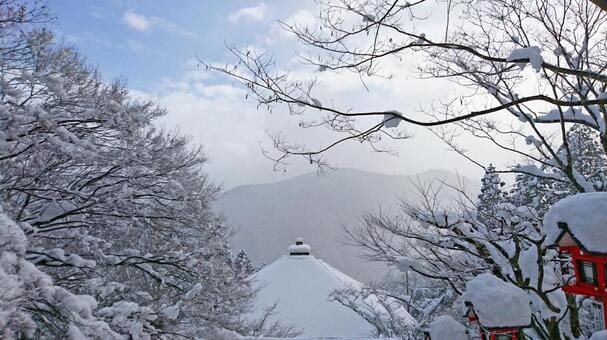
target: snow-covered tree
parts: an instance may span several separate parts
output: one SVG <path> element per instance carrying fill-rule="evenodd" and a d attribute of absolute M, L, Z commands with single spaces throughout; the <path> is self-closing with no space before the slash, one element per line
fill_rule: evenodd
<path fill-rule="evenodd" d="M 431 280 L 416 273 L 409 268 L 407 261 L 400 261 L 396 264 L 399 270 L 390 271 L 380 283 L 377 288 L 370 286 L 380 294 L 385 294 L 400 301 L 406 308 L 409 314 L 415 318 L 421 324 L 427 324 L 435 315 L 452 312 L 450 309 L 457 295 L 453 293 L 449 286 L 438 280 Z"/>
<path fill-rule="evenodd" d="M 398 336 L 406 339 L 413 338 L 417 332 L 417 325 L 412 323 L 411 317 L 406 310 L 408 305 L 403 301 L 384 291 L 371 286 L 364 287 L 350 287 L 332 292 L 329 298 L 339 303 L 355 312 L 368 323 L 375 328 L 374 337 L 393 337 Z"/>
<path fill-rule="evenodd" d="M 540 310 L 534 317 L 534 328 L 540 337 L 549 339 L 577 335 L 584 330 L 585 304 L 582 298 L 564 295 L 558 289 L 564 282 L 560 276 L 560 258 L 544 241 L 545 235 L 542 220 L 547 209 L 560 199 L 578 193 L 577 188 L 568 182 L 522 174 L 518 175 L 513 189 L 507 196 L 498 174 L 490 172 L 481 179 L 481 191 L 478 202 L 464 195 L 459 206 L 446 208 L 440 203 L 441 193 L 428 187 L 421 193 L 425 200 L 422 205 L 404 204 L 403 214 L 396 216 L 366 214 L 362 226 L 351 228 L 349 235 L 364 249 L 370 250 L 368 258 L 397 264 L 407 263 L 407 269 L 452 285 L 455 293 L 461 292 L 462 285 L 484 271 L 492 273 L 504 280 L 524 289 L 531 295 L 535 310 Z M 594 131 L 575 124 L 568 132 L 569 145 L 575 170 L 586 178 L 592 179 L 596 190 L 603 190 L 602 184 L 607 177 L 604 172 L 605 156 Z"/>
<path fill-rule="evenodd" d="M 579 124 L 574 124 L 567 132 L 566 137 L 567 145 L 563 145 L 558 149 L 558 153 L 565 154 L 567 147 L 570 151 L 571 157 L 571 167 L 588 181 L 595 191 L 607 191 L 607 156 L 603 147 L 601 144 L 600 137 L 596 131 L 586 126 Z M 577 188 L 567 181 L 555 181 L 553 189 L 561 198 L 580 192 Z"/>
<path fill-rule="evenodd" d="M 74 301 L 74 306 L 64 306 L 61 297 L 44 296 L 39 305 L 34 302 L 14 312 L 7 307 L 7 323 L 0 321 L 1 331 L 14 332 L 17 318 L 28 324 L 24 330 L 38 337 L 63 338 L 79 330 L 87 334 L 103 334 L 71 323 L 74 308 L 83 308 L 75 322 L 98 322 L 101 328 L 134 338 L 196 336 L 221 328 L 240 330 L 246 327 L 241 314 L 249 309 L 254 292 L 248 279 L 234 263 L 227 241 L 230 230 L 211 212 L 210 205 L 219 189 L 201 169 L 207 160 L 203 152 L 178 133 L 164 131 L 155 127 L 154 120 L 166 113 L 154 103 L 134 99 L 122 82 L 106 83 L 95 69 L 87 65 L 77 51 L 56 42 L 52 32 L 37 25 L 38 18 L 44 18 L 44 7 L 29 7 L 28 2 L 1 1 L 0 44 L 0 202 L 8 220 L 14 221 L 25 238 L 18 251 L 9 249 L 39 280 L 41 285 L 52 287 L 67 300 Z M 14 265 L 4 269 L 9 276 L 20 270 Z M 9 303 L 10 296 L 0 295 L 1 304 Z"/>
<path fill-rule="evenodd" d="M 599 137 L 595 131 L 583 125 L 575 124 L 567 132 L 567 146 L 563 145 L 558 149 L 558 153 L 565 153 L 566 148 L 570 150 L 572 162 L 572 168 L 592 184 L 594 191 L 607 191 L 606 183 L 607 179 L 607 157 L 601 144 Z M 571 182 L 564 180 L 558 180 L 553 178 L 562 178 L 562 173 L 557 169 L 550 169 L 542 166 L 542 170 L 551 173 L 551 178 L 539 177 L 527 174 L 517 174 L 514 187 L 509 194 L 509 200 L 516 205 L 525 205 L 534 207 L 542 216 L 552 204 L 563 198 L 580 192 Z"/>
<path fill-rule="evenodd" d="M 514 185 L 508 197 L 509 201 L 515 205 L 522 206 L 532 206 L 541 215 L 547 211 L 551 204 L 557 201 L 559 195 L 548 189 L 554 185 L 554 181 L 546 178 L 542 178 L 527 174 L 517 174 L 516 176 Z"/>
<path fill-rule="evenodd" d="M 255 272 L 256 271 L 251 262 L 245 250 L 241 250 L 236 256 L 234 260 L 234 266 L 237 272 L 238 272 L 245 276 L 249 276 Z"/>
<path fill-rule="evenodd" d="M 85 335 L 90 337 L 95 336 L 107 339 L 117 339 L 120 335 L 112 331 L 109 325 L 94 316 L 97 303 L 91 295 L 77 295 L 62 287 L 54 284 L 52 278 L 42 271 L 33 263 L 26 258 L 26 252 L 28 248 L 27 238 L 22 229 L 4 213 L 0 212 L 0 333 L 3 339 L 23 339 L 36 338 L 42 335 L 61 334 L 68 339 L 82 339 Z"/>
<path fill-rule="evenodd" d="M 505 184 L 500 178 L 499 174 L 495 173 L 495 168 L 490 164 L 487 168 L 485 175 L 481 180 L 481 184 L 480 193 L 478 197 L 477 211 L 478 219 L 489 225 L 492 223 L 491 219 L 497 217 L 498 205 L 506 201 L 506 193 L 501 189 Z"/>
<path fill-rule="evenodd" d="M 396 215 L 384 214 L 365 214 L 360 225 L 350 227 L 349 236 L 367 252 L 367 257 L 401 266 L 404 262 L 410 270 L 427 278 L 443 282 L 449 286 L 457 296 L 463 294 L 467 282 L 482 274 L 489 273 L 508 283 L 523 289 L 529 295 L 533 310 L 532 327 L 534 334 L 543 339 L 562 339 L 580 335 L 579 321 L 575 312 L 578 307 L 574 298 L 566 295 L 559 289 L 562 285 L 558 253 L 546 245 L 541 216 L 531 207 L 515 205 L 506 201 L 493 206 L 494 212 L 490 219 L 479 218 L 475 199 L 462 193 L 462 198 L 459 203 L 446 206 L 440 203 L 442 192 L 428 189 L 422 192 L 423 203 L 404 203 L 402 212 Z"/>

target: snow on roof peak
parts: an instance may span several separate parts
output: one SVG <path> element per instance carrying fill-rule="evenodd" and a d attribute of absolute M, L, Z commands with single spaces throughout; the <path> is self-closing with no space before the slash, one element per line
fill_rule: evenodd
<path fill-rule="evenodd" d="M 605 254 L 607 253 L 607 192 L 593 192 L 591 193 L 582 193 L 567 197 L 554 204 L 547 212 L 544 217 L 544 226 L 547 237 L 546 241 L 550 244 L 559 242 L 566 231 L 584 251 Z"/>
<path fill-rule="evenodd" d="M 466 284 L 466 291 L 463 296 L 464 301 L 471 303 L 481 325 L 489 328 L 512 327 L 524 327 L 530 325 L 531 321 L 531 312 L 529 296 L 520 288 L 512 284 L 503 281 L 497 277 L 491 274 L 481 274 Z"/>
<path fill-rule="evenodd" d="M 289 255 L 292 256 L 306 256 L 310 255 L 310 252 L 311 248 L 309 245 L 305 244 L 303 238 L 299 237 L 296 240 L 295 244 L 292 245 L 288 247 Z"/>

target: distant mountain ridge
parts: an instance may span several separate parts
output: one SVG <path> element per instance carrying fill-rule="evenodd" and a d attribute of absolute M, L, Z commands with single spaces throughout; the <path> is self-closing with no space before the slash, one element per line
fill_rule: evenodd
<path fill-rule="evenodd" d="M 312 245 L 312 254 L 358 280 L 366 281 L 378 279 L 386 272 L 386 268 L 380 264 L 368 262 L 360 258 L 358 249 L 344 244 L 345 238 L 340 222 L 348 224 L 355 223 L 358 217 L 365 211 L 389 210 L 397 208 L 399 196 L 408 199 L 416 197 L 415 184 L 439 180 L 458 188 L 460 182 L 465 184 L 474 196 L 479 191 L 476 182 L 447 171 L 433 170 L 414 175 L 389 175 L 353 169 L 339 169 L 322 176 L 310 173 L 270 184 L 244 185 L 232 189 L 224 193 L 214 206 L 215 210 L 225 216 L 228 224 L 236 228 L 237 232 L 231 240 L 231 246 L 235 252 L 244 249 L 249 255 L 255 265 L 268 264 L 286 253 L 286 248 L 298 237 L 303 237 L 308 245 Z M 454 190 L 446 188 L 444 194 L 454 196 Z"/>

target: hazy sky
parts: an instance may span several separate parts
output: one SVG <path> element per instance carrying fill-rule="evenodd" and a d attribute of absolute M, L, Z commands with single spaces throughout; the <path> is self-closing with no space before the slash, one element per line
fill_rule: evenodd
<path fill-rule="evenodd" d="M 302 23 L 312 22 L 319 11 L 313 1 L 297 0 L 265 1 L 185 1 L 51 0 L 48 5 L 57 17 L 56 28 L 62 38 L 78 47 L 93 65 L 97 65 L 107 79 L 124 78 L 136 93 L 157 99 L 169 112 L 162 124 L 167 127 L 176 127 L 204 146 L 211 160 L 207 170 L 215 180 L 229 188 L 237 185 L 274 181 L 316 169 L 300 160 L 294 159 L 286 174 L 272 172 L 272 162 L 264 158 L 260 150 L 260 144 L 270 147 L 266 132 L 284 131 L 295 141 L 315 145 L 327 144 L 332 138 L 328 132 L 316 130 L 302 130 L 297 127 L 299 119 L 288 116 L 286 109 L 277 108 L 271 115 L 263 110 L 258 111 L 254 102 L 245 100 L 244 91 L 227 78 L 198 69 L 196 58 L 218 62 L 229 60 L 225 44 L 255 48 L 273 53 L 281 64 L 303 75 L 318 76 L 321 86 L 315 94 L 321 101 L 364 109 L 397 110 L 401 112 L 415 114 L 416 109 L 448 94 L 452 87 L 449 83 L 415 79 L 411 75 L 416 62 L 385 64 L 399 77 L 390 81 L 370 80 L 366 91 L 355 74 L 348 73 L 338 74 L 326 72 L 318 74 L 298 61 L 297 53 L 305 52 L 292 36 L 280 30 L 277 19 Z M 356 143 L 340 147 L 327 155 L 329 161 L 340 167 L 350 167 L 386 173 L 410 174 L 430 169 L 444 169 L 475 177 L 482 174 L 481 170 L 454 153 L 447 151 L 446 145 L 422 128 L 409 128 L 415 138 L 390 144 L 399 151 L 398 157 L 370 152 L 368 147 Z M 502 164 L 512 163 L 507 156 L 499 156 L 477 140 L 468 140 L 470 146 L 481 161 Z M 442 32 L 439 21 L 435 27 Z M 310 111 L 310 117 L 319 113 Z"/>

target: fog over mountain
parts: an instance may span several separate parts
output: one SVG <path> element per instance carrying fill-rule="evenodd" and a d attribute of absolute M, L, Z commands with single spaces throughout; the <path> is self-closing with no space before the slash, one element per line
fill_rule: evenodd
<path fill-rule="evenodd" d="M 244 248 L 255 265 L 269 264 L 285 253 L 288 246 L 293 243 L 296 237 L 303 237 L 312 248 L 313 255 L 324 260 L 354 278 L 365 281 L 381 278 L 386 270 L 381 264 L 369 262 L 359 257 L 360 249 L 344 244 L 346 238 L 341 225 L 355 223 L 363 211 L 393 210 L 398 208 L 399 198 L 414 200 L 418 197 L 416 187 L 417 183 L 429 183 L 435 181 L 442 181 L 457 188 L 463 182 L 470 192 L 476 195 L 479 186 L 476 181 L 459 176 L 454 173 L 440 170 L 432 170 L 414 175 L 389 175 L 350 169 L 340 169 L 321 176 L 315 173 L 310 173 L 275 183 L 254 185 L 243 185 L 225 192 L 215 205 L 216 211 L 224 214 L 228 223 L 237 230 L 231 241 L 232 249 L 236 252 Z M 455 190 L 446 187 L 444 192 L 446 197 L 455 197 Z"/>

